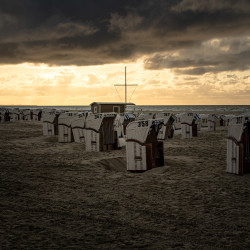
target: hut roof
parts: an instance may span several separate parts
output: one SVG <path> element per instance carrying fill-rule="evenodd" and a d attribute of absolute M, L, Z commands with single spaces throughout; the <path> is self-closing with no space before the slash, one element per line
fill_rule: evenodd
<path fill-rule="evenodd" d="M 126 103 L 126 104 L 123 102 L 93 102 L 89 105 L 97 104 L 100 105 L 136 105 L 133 103 Z"/>

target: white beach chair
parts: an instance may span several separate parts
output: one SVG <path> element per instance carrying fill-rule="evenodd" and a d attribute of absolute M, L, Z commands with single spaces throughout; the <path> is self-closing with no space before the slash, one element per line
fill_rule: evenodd
<path fill-rule="evenodd" d="M 182 138 L 191 138 L 195 136 L 197 136 L 197 125 L 196 120 L 197 114 L 190 112 L 191 113 L 186 113 L 182 114 L 181 119 L 181 132 Z"/>
<path fill-rule="evenodd" d="M 155 114 L 155 119 L 163 119 L 163 125 L 161 129 L 159 131 L 157 137 L 158 140 L 166 140 L 168 138 L 172 138 L 174 133 L 174 130 L 173 125 L 176 118 L 173 114 L 169 113 L 159 113 Z"/>
<path fill-rule="evenodd" d="M 13 108 L 15 109 L 12 109 L 10 116 L 11 116 L 11 120 L 15 121 L 19 120 L 19 112 L 20 112 L 18 108 Z"/>
<path fill-rule="evenodd" d="M 117 113 L 100 113 L 98 114 L 91 114 L 86 118 L 85 125 L 85 143 L 86 147 L 85 147 L 87 152 L 92 152 L 92 151 L 96 152 L 110 150 L 119 148 L 118 147 L 118 140 L 116 131 L 114 129 L 114 124 Z"/>
<path fill-rule="evenodd" d="M 220 115 L 220 126 L 228 126 L 230 122 L 230 120 L 234 117 L 236 116 L 234 115 L 229 115 L 231 114 L 227 115 Z"/>
<path fill-rule="evenodd" d="M 236 116 L 232 118 L 229 124 L 228 130 L 227 147 L 227 167 L 226 171 L 229 173 L 239 174 L 248 173 L 250 172 L 250 112 L 242 115 Z"/>
<path fill-rule="evenodd" d="M 200 116 L 199 123 L 200 124 L 198 124 L 201 131 L 203 130 L 206 131 L 215 131 L 216 127 L 216 123 L 215 119 L 216 119 L 215 115 L 211 114 L 201 114 Z"/>
<path fill-rule="evenodd" d="M 32 113 L 33 115 L 33 120 L 37 121 L 41 121 L 42 115 L 42 110 L 38 109 L 34 109 Z"/>
<path fill-rule="evenodd" d="M 8 109 L 2 109 L 0 113 L 0 121 L 3 122 L 7 122 L 11 121 L 11 117 L 10 112 Z"/>
<path fill-rule="evenodd" d="M 127 127 L 126 132 L 126 147 L 127 169 L 129 171 L 145 171 L 155 167 L 163 166 L 164 162 L 163 141 L 157 141 L 157 135 L 160 128 L 164 125 L 163 120 L 149 119 L 151 120 L 144 120 L 131 122 Z"/>
<path fill-rule="evenodd" d="M 173 124 L 174 132 L 175 135 L 180 135 L 181 133 L 181 118 L 183 114 L 184 113 L 180 113 L 175 115 L 175 120 Z"/>
<path fill-rule="evenodd" d="M 58 142 L 73 142 L 74 140 L 73 133 L 71 125 L 71 123 L 74 117 L 77 113 L 73 112 L 67 112 L 60 114 L 58 118 Z"/>
<path fill-rule="evenodd" d="M 50 135 L 51 136 L 58 135 L 58 118 L 61 112 L 62 111 L 58 111 L 46 112 L 47 111 L 43 112 L 43 135 L 46 136 Z"/>
<path fill-rule="evenodd" d="M 30 121 L 32 118 L 31 110 L 29 109 L 24 109 L 23 112 L 23 120 Z"/>
<path fill-rule="evenodd" d="M 71 124 L 71 126 L 73 133 L 74 141 L 78 143 L 84 143 L 85 141 L 85 121 L 88 114 L 88 112 L 81 112 L 77 114 L 73 117 Z"/>

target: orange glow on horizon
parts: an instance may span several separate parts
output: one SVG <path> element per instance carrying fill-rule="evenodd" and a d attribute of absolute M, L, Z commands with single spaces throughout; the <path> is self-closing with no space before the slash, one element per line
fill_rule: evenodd
<path fill-rule="evenodd" d="M 124 70 L 125 64 L 114 64 L 98 66 L 86 66 L 82 67 L 74 66 L 49 66 L 45 64 L 30 64 L 26 63 L 17 65 L 0 65 L 0 105 L 89 105 L 92 101 L 115 102 L 119 102 L 124 101 L 124 87 L 115 87 L 114 84 L 124 84 Z M 127 84 L 138 84 L 138 87 L 128 87 L 128 102 L 132 102 L 138 105 L 234 105 L 248 105 L 250 94 L 250 77 L 243 77 L 246 75 L 250 75 L 250 71 L 242 72 L 225 72 L 216 74 L 212 73 L 208 73 L 201 76 L 176 75 L 169 70 L 146 70 L 143 66 L 143 59 L 136 62 L 126 64 L 127 68 Z M 235 75 L 235 78 L 228 78 L 229 73 Z"/>

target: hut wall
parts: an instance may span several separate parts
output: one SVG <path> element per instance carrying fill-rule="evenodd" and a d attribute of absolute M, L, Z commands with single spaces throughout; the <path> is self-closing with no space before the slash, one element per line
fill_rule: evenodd
<path fill-rule="evenodd" d="M 111 105 L 107 104 L 103 104 L 101 105 L 100 106 L 100 113 L 105 113 L 114 112 L 114 107 L 119 107 L 120 109 L 120 113 L 124 113 L 124 105 L 114 104 L 109 104 Z"/>
<path fill-rule="evenodd" d="M 93 114 L 97 113 L 101 113 L 100 108 L 99 110 L 99 105 L 97 104 L 92 104 L 91 107 L 91 111 Z M 96 113 L 95 111 L 96 109 Z"/>

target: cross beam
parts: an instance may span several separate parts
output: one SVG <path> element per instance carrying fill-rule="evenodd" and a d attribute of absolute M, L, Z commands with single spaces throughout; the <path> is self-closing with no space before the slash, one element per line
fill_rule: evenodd
<path fill-rule="evenodd" d="M 139 84 L 127 84 L 126 77 L 126 66 L 125 68 L 125 84 L 116 84 L 113 86 L 124 86 L 125 88 L 125 107 L 127 103 L 127 87 L 133 86 L 137 86 Z"/>

